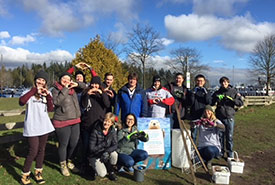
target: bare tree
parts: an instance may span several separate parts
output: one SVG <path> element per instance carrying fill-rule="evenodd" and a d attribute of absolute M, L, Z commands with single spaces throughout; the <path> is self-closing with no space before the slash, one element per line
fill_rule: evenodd
<path fill-rule="evenodd" d="M 264 76 L 266 79 L 266 94 L 268 95 L 271 84 L 271 80 L 275 77 L 275 34 L 272 34 L 272 35 L 265 37 L 264 40 L 258 42 L 253 50 L 253 52 L 250 57 L 250 64 L 251 64 L 254 71 L 260 76 Z"/>
<path fill-rule="evenodd" d="M 154 54 L 163 49 L 163 43 L 159 37 L 159 33 L 154 30 L 151 26 L 147 25 L 144 26 L 144 27 L 139 24 L 137 24 L 134 28 L 133 26 L 132 32 L 128 33 L 128 40 L 126 52 L 127 52 L 128 56 L 135 64 L 140 65 L 142 66 L 143 78 L 143 88 L 145 88 L 145 71 L 146 67 L 147 59 Z"/>
<path fill-rule="evenodd" d="M 177 72 L 181 72 L 182 73 L 186 76 L 187 71 L 189 71 L 191 75 L 191 79 L 193 79 L 193 76 L 198 74 L 208 69 L 208 66 L 206 65 L 201 64 L 200 59 L 200 54 L 196 49 L 185 47 L 180 47 L 176 49 L 175 49 L 170 52 L 172 59 L 169 63 L 168 65 Z"/>

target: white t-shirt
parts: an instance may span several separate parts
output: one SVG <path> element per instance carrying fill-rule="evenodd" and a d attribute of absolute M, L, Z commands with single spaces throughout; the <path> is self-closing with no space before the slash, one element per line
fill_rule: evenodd
<path fill-rule="evenodd" d="M 24 127 L 23 136 L 28 137 L 45 135 L 46 134 L 54 131 L 55 130 L 50 119 L 48 115 L 47 106 L 46 102 L 44 104 L 41 97 L 38 101 L 33 95 L 27 102 L 26 105 L 26 111 L 25 116 Z"/>

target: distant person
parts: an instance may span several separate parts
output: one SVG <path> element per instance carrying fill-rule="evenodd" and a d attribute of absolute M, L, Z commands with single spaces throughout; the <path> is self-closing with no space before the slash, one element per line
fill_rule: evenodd
<path fill-rule="evenodd" d="M 25 185 L 31 184 L 30 177 L 32 163 L 35 159 L 36 163 L 35 166 L 34 177 L 37 183 L 40 184 L 46 183 L 42 176 L 43 168 L 43 164 L 45 152 L 45 149 L 49 133 L 53 132 L 54 128 L 47 113 L 53 111 L 53 102 L 52 97 L 48 89 L 47 84 L 49 79 L 49 75 L 44 71 L 40 71 L 35 75 L 34 80 L 34 87 L 29 91 L 25 94 L 19 98 L 19 104 L 22 106 L 26 105 L 26 112 L 24 124 L 23 136 L 27 138 L 29 145 L 29 151 L 23 166 L 23 172 L 21 178 L 21 183 Z"/>
<path fill-rule="evenodd" d="M 221 132 L 220 134 L 221 144 L 221 154 L 224 158 L 225 156 L 224 137 L 226 138 L 226 143 L 227 157 L 233 157 L 233 139 L 234 127 L 235 123 L 234 120 L 235 110 L 235 106 L 240 107 L 243 105 L 243 100 L 242 102 L 241 96 L 236 90 L 236 89 L 231 86 L 230 83 L 229 79 L 226 77 L 221 77 L 219 81 L 219 82 L 221 86 L 212 96 L 212 105 L 216 105 L 217 108 L 216 108 L 215 112 L 218 119 L 222 121 L 222 122 L 225 126 L 225 132 Z"/>
<path fill-rule="evenodd" d="M 107 113 L 104 118 L 104 121 L 101 122 L 97 124 L 94 130 L 93 129 L 89 138 L 89 148 L 90 152 L 89 159 L 89 163 L 93 170 L 91 173 L 92 179 L 90 180 L 95 180 L 95 172 L 99 177 L 104 177 L 108 174 L 109 179 L 113 181 L 117 181 L 117 177 L 114 172 L 114 167 L 117 163 L 117 161 L 118 155 L 116 151 L 117 149 L 117 133 L 114 127 L 112 126 L 114 125 L 116 116 L 112 113 Z"/>
<path fill-rule="evenodd" d="M 103 84 L 102 85 L 104 89 L 108 96 L 111 103 L 107 110 L 107 112 L 114 112 L 115 103 L 116 97 L 116 93 L 114 89 L 113 90 L 112 85 L 114 81 L 114 76 L 113 74 L 108 72 L 109 73 L 105 73 L 104 80 Z"/>
<path fill-rule="evenodd" d="M 135 73 L 130 73 L 128 76 L 128 83 L 125 85 L 118 91 L 116 103 L 116 110 L 115 112 L 117 116 L 118 116 L 121 109 L 121 119 L 124 123 L 126 119 L 126 115 L 130 113 L 134 114 L 137 117 L 146 117 L 147 115 L 147 107 L 148 107 L 146 98 L 145 91 L 139 87 L 138 82 L 138 75 Z"/>
<path fill-rule="evenodd" d="M 210 105 L 211 103 L 211 95 L 209 91 L 204 87 L 205 85 L 206 80 L 204 75 L 200 74 L 195 77 L 195 81 L 196 85 L 195 86 L 188 94 L 188 99 L 190 106 L 191 106 L 190 111 L 191 120 L 195 120 L 199 119 L 203 116 L 205 107 L 206 105 Z M 196 127 L 192 127 L 191 129 L 191 133 L 193 141 L 196 142 L 197 131 Z"/>
<path fill-rule="evenodd" d="M 170 106 L 174 104 L 175 100 L 174 98 L 169 91 L 165 88 L 161 86 L 161 79 L 159 75 L 157 75 L 153 77 L 153 82 L 151 87 L 146 91 L 146 95 L 148 103 L 148 117 L 151 117 L 164 118 L 166 113 L 167 106 Z"/>
<path fill-rule="evenodd" d="M 61 170 L 61 173 L 65 176 L 70 176 L 69 168 L 74 172 L 78 171 L 73 162 L 73 154 L 78 142 L 80 133 L 80 128 L 79 123 L 81 122 L 80 118 L 81 114 L 78 100 L 77 95 L 74 89 L 79 87 L 84 88 L 86 87 L 85 83 L 81 82 L 76 82 L 72 81 L 71 74 L 67 72 L 63 72 L 59 78 L 59 82 L 55 82 L 54 87 L 52 91 L 53 96 L 53 100 L 55 108 L 53 119 L 53 124 L 55 128 L 59 144 L 58 148 L 58 152 Z"/>
<path fill-rule="evenodd" d="M 119 169 L 122 168 L 127 171 L 131 171 L 131 168 L 138 162 L 146 160 L 148 156 L 148 154 L 145 150 L 137 149 L 137 144 L 138 146 L 139 141 L 146 142 L 149 140 L 148 134 L 147 134 L 143 131 L 138 131 L 137 126 L 137 120 L 135 116 L 136 115 L 129 113 L 126 117 L 126 121 L 123 125 L 122 129 L 118 131 L 118 165 L 117 165 Z"/>
<path fill-rule="evenodd" d="M 170 92 L 174 98 L 175 99 L 175 103 L 171 106 L 169 106 L 169 108 L 168 113 L 170 114 L 172 122 L 172 128 L 180 128 L 178 118 L 177 119 L 176 107 L 178 108 L 180 115 L 181 119 L 184 119 L 185 115 L 185 112 L 187 104 L 187 89 L 185 85 L 183 84 L 184 82 L 184 75 L 181 73 L 177 73 L 176 76 L 175 81 L 170 83 L 165 86 Z"/>
<path fill-rule="evenodd" d="M 215 115 L 211 106 L 206 104 L 204 113 L 201 119 L 197 120 L 194 122 L 192 122 L 194 126 L 198 128 L 199 132 L 198 145 L 198 150 L 200 154 L 209 169 L 211 168 L 211 161 L 213 158 L 217 158 L 220 156 L 221 148 L 220 140 L 219 135 L 220 131 L 224 131 L 225 126 L 224 126 L 220 120 L 216 119 Z"/>

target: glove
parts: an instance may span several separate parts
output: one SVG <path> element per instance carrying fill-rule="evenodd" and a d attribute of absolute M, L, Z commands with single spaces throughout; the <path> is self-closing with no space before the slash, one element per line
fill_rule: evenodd
<path fill-rule="evenodd" d="M 137 139 L 139 134 L 138 135 L 138 131 L 135 131 L 133 132 L 127 136 L 127 139 L 131 141 L 133 141 Z"/>
<path fill-rule="evenodd" d="M 109 153 L 108 152 L 104 152 L 100 158 L 100 161 L 103 163 L 109 162 L 108 161 L 110 157 Z"/>
<path fill-rule="evenodd" d="M 226 96 L 222 94 L 219 95 L 216 96 L 220 99 L 218 100 L 221 100 Z"/>
<path fill-rule="evenodd" d="M 144 131 L 140 131 L 138 134 L 138 139 L 143 142 L 149 141 L 148 140 L 148 133 L 147 135 Z"/>

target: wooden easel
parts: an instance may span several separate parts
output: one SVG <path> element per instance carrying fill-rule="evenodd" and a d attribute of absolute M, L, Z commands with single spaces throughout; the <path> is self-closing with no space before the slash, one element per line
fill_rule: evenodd
<path fill-rule="evenodd" d="M 205 171 L 205 172 L 209 174 L 209 172 L 199 152 L 193 140 L 188 131 L 188 130 L 185 125 L 183 120 L 181 120 L 180 114 L 177 106 L 176 108 L 177 118 L 179 122 L 181 132 L 185 149 L 187 156 L 191 172 L 193 179 L 193 184 L 196 185 L 196 179 L 193 164 L 192 164 L 190 152 L 189 152 L 186 140 L 184 134 L 184 132 L 185 130 L 186 134 L 191 142 L 192 146 L 194 147 L 195 151 L 197 154 L 202 164 Z"/>

